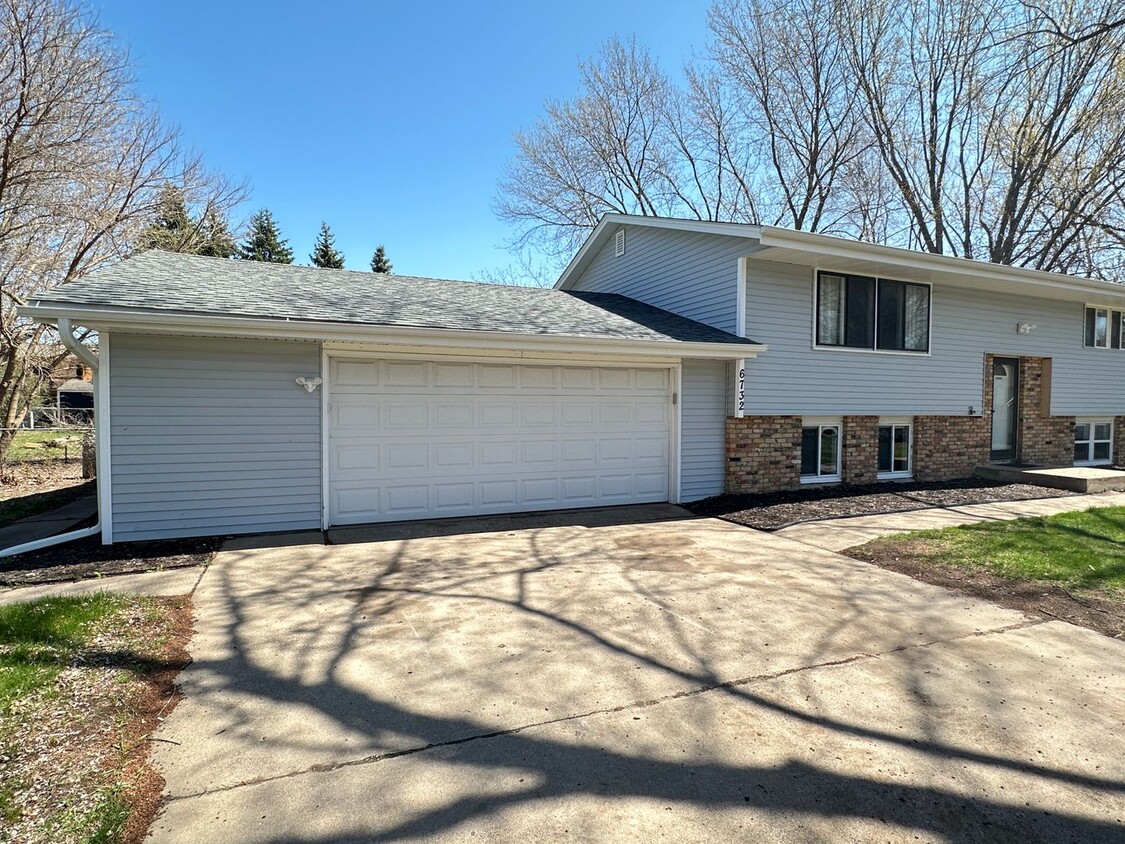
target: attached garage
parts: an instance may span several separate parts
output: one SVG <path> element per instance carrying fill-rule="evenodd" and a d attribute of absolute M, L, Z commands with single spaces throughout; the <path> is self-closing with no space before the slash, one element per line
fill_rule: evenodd
<path fill-rule="evenodd" d="M 668 501 L 672 487 L 672 436 L 673 368 L 660 367 L 524 364 L 484 361 L 330 357 L 328 369 L 328 523 L 338 525 L 425 518 Z"/>
<path fill-rule="evenodd" d="M 98 331 L 96 420 L 102 541 L 239 534 L 409 520 L 673 501 L 721 493 L 725 458 L 724 422 L 735 392 L 731 362 L 754 357 L 763 347 L 741 337 L 622 295 L 506 286 L 216 259 L 152 251 L 133 257 L 25 307 L 26 316 L 57 324 L 64 338 L 78 326 Z"/>

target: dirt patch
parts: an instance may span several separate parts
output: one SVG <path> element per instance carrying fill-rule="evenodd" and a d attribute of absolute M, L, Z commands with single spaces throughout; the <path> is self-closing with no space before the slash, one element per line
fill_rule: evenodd
<path fill-rule="evenodd" d="M 129 762 L 129 780 L 133 783 L 125 796 L 130 812 L 122 840 L 124 844 L 140 844 L 160 808 L 165 782 L 149 761 L 149 752 L 154 733 L 183 697 L 181 687 L 175 682 L 178 674 L 192 662 L 186 647 L 193 633 L 193 608 L 190 595 L 155 600 L 161 603 L 167 615 L 167 641 L 160 661 L 141 677 L 144 684 L 134 704 L 134 716 L 127 726 L 128 746 L 135 749 Z"/>
<path fill-rule="evenodd" d="M 951 482 L 889 482 L 866 485 L 843 485 L 827 487 L 812 487 L 783 492 L 717 496 L 683 506 L 697 515 L 715 517 L 761 530 L 773 531 L 798 522 L 909 511 L 931 507 L 948 507 L 987 503 L 1067 497 L 1074 493 L 1023 484 L 1004 484 L 978 479 L 965 479 Z"/>
<path fill-rule="evenodd" d="M 66 461 L 30 462 L 21 461 L 7 463 L 0 466 L 0 501 L 36 494 L 83 484 L 81 460 Z"/>
<path fill-rule="evenodd" d="M 214 537 L 119 543 L 105 547 L 97 536 L 0 560 L 0 585 L 10 586 L 79 580 L 102 576 L 153 571 L 204 565 L 210 562 L 226 537 Z"/>
<path fill-rule="evenodd" d="M 65 840 L 141 842 L 160 805 L 164 782 L 148 760 L 154 732 L 182 697 L 174 678 L 190 661 L 186 648 L 192 633 L 192 600 L 188 596 L 134 599 L 106 619 L 95 634 L 73 656 L 50 687 L 20 698 L 11 713 L 0 761 L 8 791 L 3 839 L 41 844 Z"/>
<path fill-rule="evenodd" d="M 1125 639 L 1125 610 L 1120 603 L 1085 594 L 1079 596 L 1056 584 L 1039 581 L 1016 580 L 999 576 L 988 571 L 946 564 L 927 558 L 924 540 L 879 541 L 847 549 L 840 553 L 919 580 L 1042 618 L 1064 621 L 1091 629 L 1114 638 Z"/>

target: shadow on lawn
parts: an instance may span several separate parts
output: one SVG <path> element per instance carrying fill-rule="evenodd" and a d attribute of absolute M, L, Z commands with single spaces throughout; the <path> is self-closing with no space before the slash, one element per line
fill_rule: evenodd
<path fill-rule="evenodd" d="M 560 634 L 579 637 L 586 647 L 624 657 L 689 687 L 681 697 L 707 693 L 724 697 L 732 704 L 882 746 L 900 747 L 925 758 L 918 767 L 958 770 L 969 764 L 1030 777 L 1052 786 L 1089 789 L 1105 802 L 1125 800 L 1125 784 L 1120 777 L 1071 772 L 940 740 L 941 709 L 930 709 L 920 677 L 925 667 L 912 666 L 921 734 L 910 737 L 831 715 L 810 713 L 755 693 L 749 681 L 725 681 L 685 633 L 675 612 L 664 613 L 665 627 L 659 632 L 677 645 L 677 662 L 661 660 L 615 637 L 610 621 L 601 629 L 548 608 L 536 578 L 561 564 L 536 531 L 528 531 L 527 560 L 476 572 L 466 553 L 462 565 L 445 563 L 451 575 L 435 584 L 432 570 L 406 559 L 407 541 L 353 592 L 354 602 L 342 622 L 322 681 L 309 681 L 298 655 L 295 668 L 272 670 L 269 660 L 254 656 L 255 642 L 243 635 L 249 608 L 263 601 L 292 602 L 292 616 L 320 600 L 289 583 L 271 590 L 249 589 L 241 582 L 236 558 L 210 572 L 222 596 L 228 657 L 194 666 L 208 676 L 207 686 L 304 708 L 372 740 L 405 740 L 406 749 L 388 750 L 388 758 L 450 746 L 441 761 L 475 771 L 483 784 L 493 775 L 505 790 L 498 794 L 483 788 L 469 796 L 451 796 L 442 805 L 409 813 L 400 822 L 361 833 L 304 837 L 281 835 L 273 841 L 329 844 L 426 840 L 516 805 L 539 804 L 547 814 L 554 802 L 581 795 L 647 799 L 683 809 L 763 810 L 777 817 L 869 819 L 950 841 L 1120 842 L 1121 826 L 948 790 L 932 783 L 865 779 L 792 758 L 775 766 L 729 765 L 718 762 L 676 762 L 640 751 L 634 753 L 553 739 L 540 730 L 497 730 L 470 718 L 428 714 L 359 689 L 344 679 L 343 664 L 364 634 L 409 600 L 499 605 Z M 860 594 L 843 587 L 847 606 L 836 623 L 827 626 L 817 647 L 826 658 L 834 641 L 866 611 Z M 663 598 L 626 573 L 635 594 L 660 606 Z M 698 735 L 706 725 L 683 724 L 685 735 Z M 293 636 L 321 635 L 295 626 Z M 311 572 L 307 583 L 326 589 Z M 807 828 L 804 840 L 816 840 Z"/>

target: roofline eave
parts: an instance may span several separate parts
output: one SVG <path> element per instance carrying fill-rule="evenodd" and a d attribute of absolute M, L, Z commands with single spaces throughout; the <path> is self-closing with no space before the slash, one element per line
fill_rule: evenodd
<path fill-rule="evenodd" d="M 582 352 L 597 355 L 623 354 L 644 357 L 678 357 L 732 360 L 752 358 L 767 350 L 765 345 L 753 343 L 721 343 L 673 340 L 651 340 L 532 334 L 513 332 L 361 324 L 257 317 L 239 317 L 101 308 L 56 303 L 24 306 L 19 309 L 21 316 L 51 324 L 62 318 L 105 332 L 176 334 L 181 335 L 332 342 L 415 344 L 439 347 L 517 350 L 522 347 L 539 351 Z"/>

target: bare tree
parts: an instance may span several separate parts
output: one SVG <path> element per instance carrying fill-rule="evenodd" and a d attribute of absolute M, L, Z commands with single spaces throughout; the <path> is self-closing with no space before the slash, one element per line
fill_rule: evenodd
<path fill-rule="evenodd" d="M 15 310 L 39 292 L 75 280 L 128 254 L 139 231 L 154 213 L 161 186 L 173 181 L 204 207 L 224 210 L 240 200 L 245 190 L 207 172 L 198 156 L 184 150 L 178 135 L 135 93 L 126 54 L 83 8 L 65 0 L 0 0 L 0 426 L 0 455 L 5 455 L 11 440 L 10 429 L 19 425 L 45 376 L 64 355 L 48 330 L 18 317 Z"/>
<path fill-rule="evenodd" d="M 849 166 L 864 154 L 855 88 L 849 83 L 847 54 L 833 30 L 840 11 L 840 0 L 791 0 L 781 3 L 764 0 L 718 0 L 710 10 L 708 20 L 713 37 L 711 55 L 718 68 L 722 85 L 730 91 L 730 98 L 738 104 L 729 132 L 739 135 L 750 157 L 728 162 L 734 179 L 743 185 L 756 170 L 756 202 L 764 216 L 761 221 L 811 231 L 842 230 L 843 222 L 851 214 L 855 204 L 847 200 Z"/>

